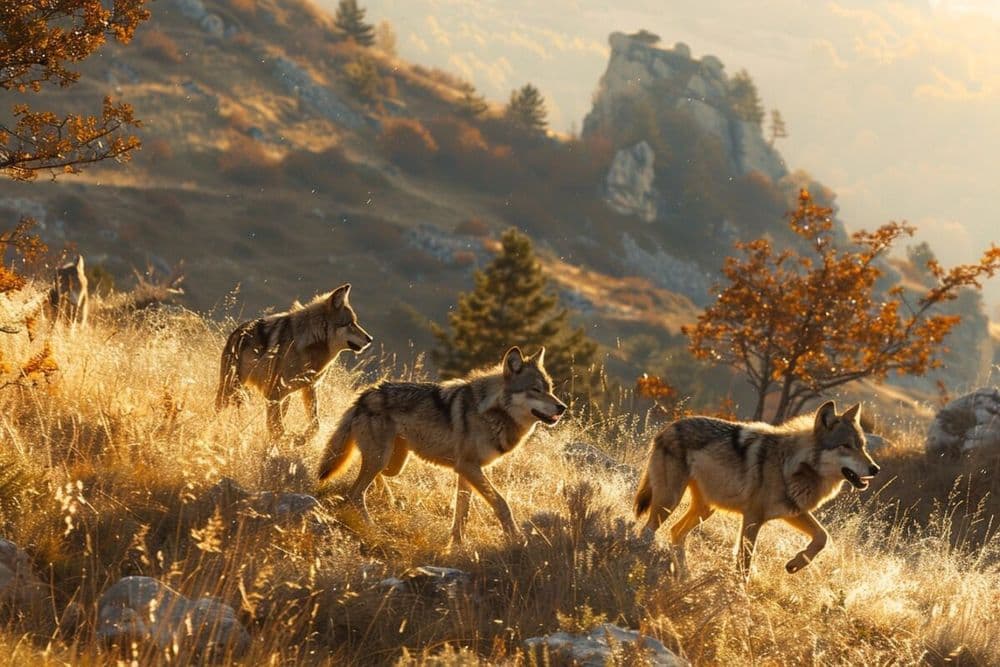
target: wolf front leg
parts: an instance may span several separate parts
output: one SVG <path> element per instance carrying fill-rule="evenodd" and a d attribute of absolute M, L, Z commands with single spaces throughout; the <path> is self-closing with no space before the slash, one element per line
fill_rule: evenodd
<path fill-rule="evenodd" d="M 303 396 L 303 401 L 309 423 L 305 434 L 307 438 L 311 438 L 319 429 L 320 425 L 318 411 L 318 401 L 315 386 L 311 383 L 305 385 L 302 390 Z"/>
<path fill-rule="evenodd" d="M 457 475 L 457 479 L 454 512 L 453 521 L 450 538 L 449 547 L 458 546 L 463 542 L 464 536 L 464 529 L 467 521 L 471 499 L 471 493 L 473 488 L 467 480 L 461 475 Z"/>
<path fill-rule="evenodd" d="M 828 533 L 812 514 L 807 512 L 801 515 L 784 518 L 784 521 L 801 532 L 811 537 L 810 543 L 792 559 L 786 565 L 786 570 L 790 573 L 796 573 L 810 563 L 826 545 L 828 540 Z"/>
<path fill-rule="evenodd" d="M 288 403 L 288 399 L 276 393 L 273 393 L 267 397 L 267 427 L 270 437 L 275 440 L 280 439 L 284 436 L 284 418 L 287 411 Z"/>
<path fill-rule="evenodd" d="M 462 477 L 490 504 L 508 537 L 513 538 L 519 536 L 520 532 L 513 519 L 511 511 L 506 501 L 495 488 L 485 475 L 480 466 L 474 463 L 467 463 L 456 466 L 456 473 Z"/>
<path fill-rule="evenodd" d="M 757 538 L 762 522 L 757 516 L 743 515 L 739 539 L 737 546 L 737 566 L 738 570 L 745 580 L 749 578 L 751 562 L 754 551 Z"/>

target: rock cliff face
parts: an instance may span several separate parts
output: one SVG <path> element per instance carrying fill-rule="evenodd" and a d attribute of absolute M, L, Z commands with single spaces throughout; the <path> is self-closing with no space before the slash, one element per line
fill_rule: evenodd
<path fill-rule="evenodd" d="M 615 111 L 622 99 L 642 94 L 654 95 L 657 106 L 668 106 L 689 114 L 700 129 L 719 140 L 734 175 L 743 175 L 757 171 L 776 183 L 789 173 L 781 157 L 765 140 L 759 126 L 739 118 L 730 104 L 729 80 L 719 59 L 708 54 L 700 59 L 692 59 L 689 47 L 679 42 L 671 49 L 662 48 L 649 40 L 616 32 L 610 36 L 611 55 L 607 69 L 600 82 L 593 109 L 584 121 L 583 134 L 596 131 L 606 124 L 615 122 Z"/>

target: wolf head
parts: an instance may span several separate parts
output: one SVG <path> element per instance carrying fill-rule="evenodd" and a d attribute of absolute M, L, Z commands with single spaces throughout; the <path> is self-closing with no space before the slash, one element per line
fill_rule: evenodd
<path fill-rule="evenodd" d="M 831 478 L 841 475 L 856 489 L 861 490 L 867 488 L 869 480 L 881 470 L 867 451 L 865 435 L 861 426 L 860 411 L 860 403 L 837 415 L 834 401 L 828 401 L 818 409 L 815 416 L 814 431 L 815 441 L 820 450 L 820 473 Z"/>
<path fill-rule="evenodd" d="M 331 330 L 328 336 L 328 344 L 332 352 L 336 353 L 344 349 L 349 349 L 357 353 L 362 351 L 370 345 L 373 339 L 359 324 L 356 314 L 348 300 L 351 284 L 345 284 L 332 291 L 325 301 L 328 326 Z"/>
<path fill-rule="evenodd" d="M 543 346 L 534 356 L 524 357 L 520 349 L 515 346 L 507 351 L 502 361 L 504 388 L 506 403 L 511 414 L 516 421 L 523 424 L 539 421 L 550 426 L 556 424 L 567 409 L 566 405 L 554 395 L 551 380 L 544 367 L 545 350 Z"/>

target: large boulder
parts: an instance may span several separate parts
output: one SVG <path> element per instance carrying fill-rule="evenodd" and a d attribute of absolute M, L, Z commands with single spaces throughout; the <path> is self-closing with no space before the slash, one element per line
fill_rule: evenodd
<path fill-rule="evenodd" d="M 539 664 L 570 665 L 581 667 L 602 667 L 609 664 L 618 664 L 621 660 L 615 660 L 616 653 L 627 646 L 630 657 L 637 650 L 642 651 L 644 660 L 635 663 L 663 667 L 685 667 L 691 664 L 671 651 L 658 640 L 644 636 L 635 630 L 627 629 L 605 622 L 585 634 L 574 634 L 559 632 L 541 637 L 529 638 L 523 642 L 527 651 Z"/>
<path fill-rule="evenodd" d="M 929 456 L 958 456 L 966 453 L 987 451 L 1000 452 L 1000 388 L 987 386 L 953 400 L 938 412 L 931 424 L 928 431 L 925 449 Z"/>
<path fill-rule="evenodd" d="M 653 150 L 645 140 L 632 146 L 619 150 L 615 156 L 606 178 L 605 200 L 614 210 L 625 215 L 635 215 L 645 222 L 653 222 L 657 216 L 658 195 L 654 187 L 655 174 L 654 167 L 655 155 Z"/>
<path fill-rule="evenodd" d="M 128 650 L 133 643 L 144 644 L 149 643 L 163 651 L 175 646 L 186 656 L 203 658 L 241 655 L 249 647 L 250 637 L 237 618 L 234 609 L 214 598 L 206 597 L 192 600 L 174 591 L 156 579 L 140 576 L 132 576 L 121 579 L 106 590 L 99 600 L 97 637 L 108 645 Z"/>
<path fill-rule="evenodd" d="M 13 615 L 22 616 L 35 613 L 43 609 L 48 598 L 48 588 L 33 572 L 29 556 L 13 542 L 0 538 L 0 606 Z"/>

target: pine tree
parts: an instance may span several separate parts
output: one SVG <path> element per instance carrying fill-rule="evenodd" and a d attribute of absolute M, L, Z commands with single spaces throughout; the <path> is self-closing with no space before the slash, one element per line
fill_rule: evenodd
<path fill-rule="evenodd" d="M 374 27 L 364 22 L 366 10 L 359 7 L 356 0 L 340 0 L 335 17 L 335 25 L 339 31 L 355 41 L 359 45 L 368 47 L 373 45 L 375 41 Z"/>
<path fill-rule="evenodd" d="M 788 137 L 786 126 L 780 111 L 776 109 L 772 109 L 770 115 L 770 138 L 769 143 L 772 147 L 776 140 Z"/>
<path fill-rule="evenodd" d="M 505 111 L 505 116 L 512 125 L 520 129 L 530 132 L 543 132 L 547 126 L 547 113 L 544 100 L 539 90 L 531 84 L 527 84 L 518 90 L 512 91 L 510 99 Z"/>
<path fill-rule="evenodd" d="M 760 127 L 764 119 L 765 113 L 755 84 L 749 73 L 744 69 L 736 73 L 730 81 L 728 88 L 729 99 L 734 113 L 743 120 L 751 122 Z"/>
<path fill-rule="evenodd" d="M 546 367 L 562 391 L 580 396 L 591 395 L 598 390 L 601 378 L 596 366 L 598 349 L 596 343 L 587 337 L 582 327 L 573 328 L 568 321 L 568 310 L 559 306 L 557 296 L 548 291 L 548 282 L 535 255 L 530 238 L 512 227 L 501 236 L 502 250 L 488 267 L 474 274 L 474 290 L 459 296 L 457 307 L 448 317 L 449 331 L 432 324 L 432 330 L 440 344 L 431 354 L 444 378 L 457 377 L 477 368 L 498 363 L 504 351 L 512 345 L 519 345 L 528 353 L 533 353 L 540 346 L 546 346 Z"/>
<path fill-rule="evenodd" d="M 488 111 L 489 107 L 484 97 L 477 92 L 474 86 L 469 84 L 462 87 L 463 95 L 458 101 L 458 107 L 461 114 L 471 118 L 476 118 L 482 115 Z"/>

